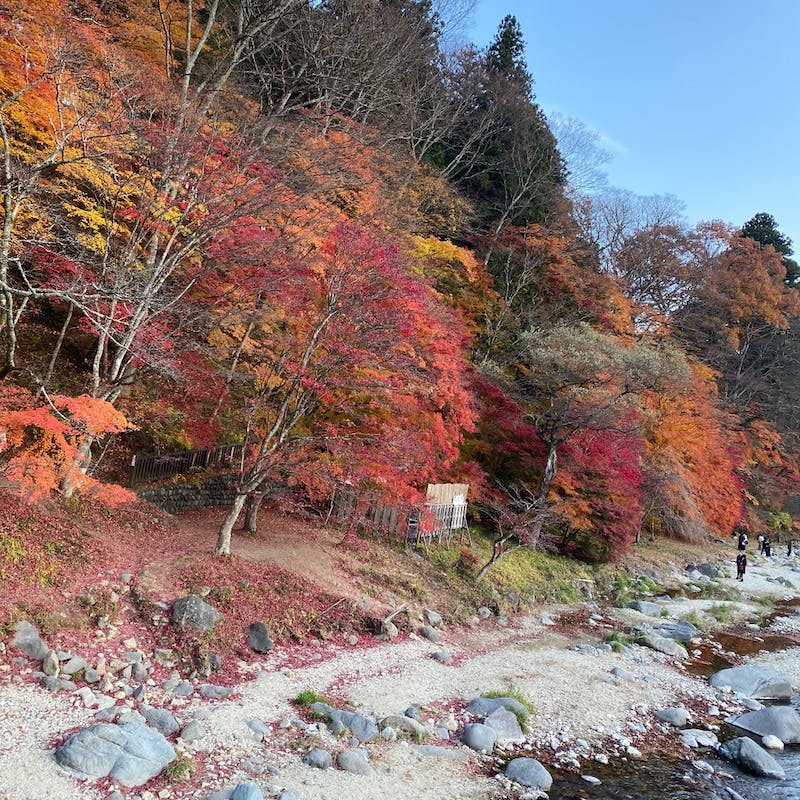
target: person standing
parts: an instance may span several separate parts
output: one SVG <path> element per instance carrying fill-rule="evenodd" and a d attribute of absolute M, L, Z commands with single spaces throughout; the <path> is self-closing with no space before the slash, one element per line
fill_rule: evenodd
<path fill-rule="evenodd" d="M 770 557 L 771 557 L 771 542 L 769 538 L 765 538 L 764 543 L 764 552 L 765 556 Z"/>
<path fill-rule="evenodd" d="M 736 559 L 737 574 L 736 579 L 740 581 L 743 581 L 746 569 L 747 561 L 746 552 L 740 552 Z"/>
<path fill-rule="evenodd" d="M 743 529 L 739 534 L 738 540 L 738 544 L 737 546 L 739 551 L 745 551 L 748 543 L 748 538 L 746 533 Z"/>
<path fill-rule="evenodd" d="M 763 534 L 759 534 L 757 538 L 758 544 L 758 551 L 759 553 L 763 553 L 763 544 L 764 546 L 765 537 Z"/>

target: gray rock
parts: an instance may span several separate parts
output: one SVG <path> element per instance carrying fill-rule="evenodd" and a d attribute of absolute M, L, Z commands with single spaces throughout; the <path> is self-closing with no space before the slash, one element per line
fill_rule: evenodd
<path fill-rule="evenodd" d="M 425 625 L 420 628 L 419 632 L 422 637 L 432 642 L 437 643 L 441 641 L 441 637 L 438 631 L 433 627 L 429 625 Z"/>
<path fill-rule="evenodd" d="M 52 676 L 44 676 L 41 681 L 42 686 L 49 691 L 55 693 L 61 691 L 73 691 L 78 688 L 74 682 Z"/>
<path fill-rule="evenodd" d="M 443 621 L 442 616 L 438 613 L 427 608 L 423 610 L 423 616 L 428 625 L 437 628 L 441 626 Z"/>
<path fill-rule="evenodd" d="M 462 732 L 461 739 L 464 744 L 476 751 L 486 753 L 492 753 L 497 739 L 497 734 L 495 730 L 489 726 L 481 723 L 470 723 L 465 726 Z"/>
<path fill-rule="evenodd" d="M 172 621 L 179 628 L 190 628 L 204 632 L 209 630 L 223 617 L 219 612 L 197 595 L 192 594 L 175 601 L 172 608 Z"/>
<path fill-rule="evenodd" d="M 191 696 L 194 692 L 194 687 L 187 681 L 180 681 L 171 691 L 172 696 L 185 697 Z"/>
<path fill-rule="evenodd" d="M 273 647 L 273 643 L 270 637 L 270 633 L 268 625 L 262 622 L 254 622 L 249 625 L 248 638 L 248 645 L 254 652 L 261 653 L 268 653 Z"/>
<path fill-rule="evenodd" d="M 696 749 L 701 747 L 716 748 L 718 741 L 717 736 L 711 731 L 695 729 L 687 729 L 681 731 L 681 736 L 685 744 L 692 749 Z"/>
<path fill-rule="evenodd" d="M 741 697 L 740 701 L 743 706 L 749 710 L 755 711 L 763 709 L 764 705 L 758 701 L 748 697 Z"/>
<path fill-rule="evenodd" d="M 329 719 L 334 723 L 339 723 L 349 730 L 354 737 L 362 742 L 367 742 L 371 741 L 379 736 L 379 729 L 375 720 L 371 718 L 357 713 L 344 711 L 332 711 L 329 715 Z"/>
<path fill-rule="evenodd" d="M 312 748 L 302 759 L 303 763 L 304 763 L 311 767 L 323 770 L 330 768 L 332 764 L 332 757 L 330 753 L 320 748 Z"/>
<path fill-rule="evenodd" d="M 159 774 L 163 768 L 175 758 L 175 751 L 161 734 L 138 722 L 128 722 L 122 725 L 114 725 L 106 723 L 97 723 L 69 737 L 55 752 L 56 760 L 62 765 L 78 773 L 93 778 L 110 777 L 127 787 L 139 786 Z"/>
<path fill-rule="evenodd" d="M 675 622 L 665 622 L 652 625 L 654 631 L 664 637 L 686 644 L 699 635 L 700 633 L 699 629 L 691 623 L 687 621 L 679 621 Z"/>
<path fill-rule="evenodd" d="M 431 658 L 436 661 L 442 664 L 448 665 L 452 663 L 453 657 L 451 653 L 447 651 L 437 651 L 431 654 Z"/>
<path fill-rule="evenodd" d="M 662 721 L 667 723 L 675 727 L 682 728 L 688 723 L 689 717 L 688 713 L 685 709 L 677 707 L 669 707 L 656 712 L 655 716 Z"/>
<path fill-rule="evenodd" d="M 205 735 L 205 730 L 201 723 L 197 720 L 192 720 L 181 730 L 180 735 L 181 740 L 189 742 L 203 738 Z"/>
<path fill-rule="evenodd" d="M 641 613 L 651 616 L 660 616 L 662 607 L 659 604 L 647 601 L 635 600 L 627 603 L 627 607 L 637 610 Z"/>
<path fill-rule="evenodd" d="M 387 638 L 392 639 L 396 638 L 399 632 L 397 628 L 392 621 L 383 621 L 382 624 L 382 629 L 383 633 Z"/>
<path fill-rule="evenodd" d="M 637 641 L 641 644 L 662 653 L 684 659 L 688 658 L 688 654 L 685 648 L 673 640 L 660 635 L 654 632 L 646 632 Z"/>
<path fill-rule="evenodd" d="M 253 782 L 244 782 L 239 784 L 234 788 L 229 800 L 264 800 L 263 794 L 259 786 Z"/>
<path fill-rule="evenodd" d="M 16 624 L 13 646 L 32 658 L 41 661 L 48 656 L 50 649 L 42 638 L 37 628 L 28 621 L 23 620 Z"/>
<path fill-rule="evenodd" d="M 60 665 L 58 657 L 55 651 L 51 650 L 43 660 L 42 665 L 42 671 L 46 676 L 57 677 L 60 672 Z"/>
<path fill-rule="evenodd" d="M 91 684 L 98 683 L 101 679 L 101 675 L 93 668 L 87 667 L 84 672 L 83 678 L 86 682 Z"/>
<path fill-rule="evenodd" d="M 736 692 L 754 699 L 775 699 L 788 700 L 791 696 L 791 682 L 786 676 L 772 668 L 749 664 L 742 666 L 724 669 L 712 675 L 709 681 L 711 686 L 718 687 L 729 686 Z"/>
<path fill-rule="evenodd" d="M 202 684 L 198 689 L 201 696 L 208 699 L 225 699 L 231 696 L 235 692 L 235 688 L 231 687 L 227 687 L 211 684 Z"/>
<path fill-rule="evenodd" d="M 85 659 L 79 656 L 72 656 L 68 661 L 61 666 L 62 673 L 71 676 L 87 668 L 87 663 Z"/>
<path fill-rule="evenodd" d="M 258 719 L 249 719 L 246 723 L 248 727 L 256 736 L 260 741 L 271 735 L 272 732 L 270 727 L 262 721 Z"/>
<path fill-rule="evenodd" d="M 800 714 L 791 706 L 771 706 L 756 711 L 748 712 L 730 721 L 734 725 L 742 729 L 759 736 L 773 735 L 785 743 L 795 744 L 800 743 Z"/>
<path fill-rule="evenodd" d="M 278 795 L 277 800 L 300 800 L 300 796 L 295 790 L 291 789 L 285 789 Z"/>
<path fill-rule="evenodd" d="M 380 727 L 383 728 L 387 727 L 413 735 L 419 738 L 426 737 L 429 735 L 428 729 L 416 719 L 402 715 L 391 715 L 381 720 Z"/>
<path fill-rule="evenodd" d="M 309 706 L 309 710 L 315 714 L 329 719 L 331 714 L 334 712 L 334 708 L 328 704 L 323 702 L 318 701 L 313 703 Z"/>
<path fill-rule="evenodd" d="M 500 707 L 517 714 L 527 715 L 528 711 L 518 700 L 509 697 L 493 698 L 488 698 L 480 697 L 471 701 L 468 705 L 466 710 L 470 713 L 476 716 L 484 718 Z"/>
<path fill-rule="evenodd" d="M 488 619 L 494 615 L 491 609 L 485 606 L 482 606 L 477 609 L 478 616 L 484 619 Z"/>
<path fill-rule="evenodd" d="M 485 718 L 484 723 L 496 731 L 498 742 L 502 742 L 518 743 L 523 742 L 525 738 L 517 718 L 513 713 L 503 708 L 497 708 Z"/>
<path fill-rule="evenodd" d="M 706 576 L 710 578 L 715 578 L 719 577 L 720 573 L 718 569 L 712 565 L 708 563 L 703 563 L 696 566 L 697 571 Z"/>
<path fill-rule="evenodd" d="M 180 728 L 176 719 L 167 709 L 157 708 L 147 705 L 141 705 L 139 710 L 142 715 L 150 726 L 165 736 L 169 736 L 177 732 Z"/>
<path fill-rule="evenodd" d="M 725 742 L 718 749 L 720 755 L 736 764 L 745 771 L 758 776 L 781 779 L 785 778 L 784 770 L 770 754 L 748 737 L 742 737 Z"/>
<path fill-rule="evenodd" d="M 344 751 L 337 754 L 336 759 L 336 763 L 339 768 L 350 773 L 360 775 L 371 775 L 373 771 L 368 762 L 368 757 L 366 751 L 359 749 L 354 750 Z"/>
<path fill-rule="evenodd" d="M 132 669 L 132 677 L 134 681 L 141 682 L 146 682 L 149 678 L 149 673 L 146 667 L 141 663 L 134 663 Z"/>
<path fill-rule="evenodd" d="M 776 750 L 780 751 L 784 750 L 784 742 L 776 736 L 772 735 L 766 735 L 762 737 L 762 745 L 767 749 Z"/>
<path fill-rule="evenodd" d="M 438 757 L 454 759 L 464 762 L 468 762 L 469 758 L 464 752 L 447 748 L 442 746 L 432 745 L 416 745 L 412 749 L 424 756 L 433 757 Z"/>
<path fill-rule="evenodd" d="M 611 670 L 611 674 L 621 680 L 632 680 L 635 678 L 634 674 L 628 671 L 621 667 L 615 667 Z"/>
<path fill-rule="evenodd" d="M 551 626 L 555 625 L 555 622 L 550 615 L 544 614 L 540 617 L 539 621 L 542 625 Z"/>
<path fill-rule="evenodd" d="M 552 785 L 552 777 L 540 762 L 535 759 L 527 758 L 514 758 L 506 765 L 505 774 L 507 778 L 526 787 L 549 791 Z"/>

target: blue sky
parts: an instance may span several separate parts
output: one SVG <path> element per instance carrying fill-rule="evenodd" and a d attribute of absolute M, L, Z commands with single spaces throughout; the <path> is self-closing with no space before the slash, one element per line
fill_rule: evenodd
<path fill-rule="evenodd" d="M 504 15 L 513 14 L 520 22 L 527 44 L 526 61 L 534 77 L 536 98 L 546 113 L 558 112 L 575 118 L 601 133 L 615 156 L 606 168 L 611 184 L 643 194 L 674 194 L 685 202 L 688 223 L 717 218 L 740 226 L 760 210 L 774 215 L 781 231 L 793 238 L 795 255 L 800 254 L 800 0 L 497 0 L 478 0 L 468 37 L 480 47 L 490 43 Z"/>

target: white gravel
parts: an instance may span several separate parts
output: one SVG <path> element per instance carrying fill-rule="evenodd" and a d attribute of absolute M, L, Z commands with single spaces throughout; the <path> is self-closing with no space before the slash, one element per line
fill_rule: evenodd
<path fill-rule="evenodd" d="M 567 649 L 577 641 L 594 641 L 581 633 L 564 637 L 532 618 L 522 618 L 506 629 L 489 620 L 472 630 L 444 631 L 441 645 L 417 638 L 360 649 L 339 649 L 322 644 L 322 660 L 292 669 L 280 666 L 286 655 L 278 648 L 265 658 L 253 679 L 242 684 L 235 699 L 208 703 L 197 698 L 172 700 L 173 711 L 184 720 L 194 713 L 203 719 L 207 734 L 191 746 L 203 766 L 202 785 L 168 787 L 168 795 L 141 793 L 142 800 L 200 798 L 242 780 L 256 780 L 266 793 L 285 786 L 295 788 L 304 800 L 374 800 L 401 796 L 410 800 L 482 800 L 511 796 L 498 781 L 476 773 L 479 757 L 470 752 L 470 763 L 420 755 L 406 742 L 374 743 L 368 746 L 374 774 L 365 778 L 336 770 L 318 771 L 301 764 L 298 754 L 315 745 L 338 750 L 344 746 L 324 731 L 303 742 L 280 728 L 281 721 L 297 714 L 289 701 L 304 688 L 346 699 L 358 710 L 384 716 L 401 713 L 411 704 L 426 705 L 425 722 L 447 715 L 453 708 L 457 718 L 464 704 L 484 691 L 515 687 L 534 703 L 530 741 L 543 743 L 560 734 L 567 740 L 584 739 L 596 748 L 610 735 L 631 733 L 626 723 L 644 720 L 640 711 L 673 705 L 680 696 L 702 698 L 710 705 L 720 702 L 704 681 L 688 675 L 678 663 L 649 649 L 634 647 L 627 653 Z M 87 724 L 92 716 L 73 695 L 52 695 L 37 687 L 15 685 L 7 668 L 0 676 L 0 800 L 102 800 L 109 793 L 64 774 L 52 758 L 52 742 L 66 731 Z M 770 563 L 754 563 L 742 588 L 750 595 L 786 596 L 788 589 L 774 582 L 792 569 L 785 559 L 773 558 Z M 763 655 L 753 660 L 783 670 L 800 687 L 800 649 Z M 253 718 L 272 726 L 273 736 L 260 743 L 246 725 Z M 771 630 L 800 633 L 800 615 L 788 614 Z M 443 665 L 429 658 L 432 652 L 444 649 L 455 655 L 455 665 Z M 695 605 L 678 603 L 671 613 L 676 618 L 708 601 L 691 601 Z M 609 673 L 616 665 L 633 674 L 632 680 L 617 679 Z M 242 764 L 251 758 L 258 766 L 255 772 Z M 558 609 L 547 609 L 551 616 L 558 616 Z M 749 609 L 765 610 L 754 603 Z"/>

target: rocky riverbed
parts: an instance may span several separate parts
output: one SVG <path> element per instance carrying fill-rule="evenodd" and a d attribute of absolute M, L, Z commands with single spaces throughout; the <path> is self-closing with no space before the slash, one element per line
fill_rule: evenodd
<path fill-rule="evenodd" d="M 712 623 L 721 605 L 701 598 L 676 600 L 665 596 L 642 599 L 631 608 L 610 608 L 589 601 L 570 607 L 537 608 L 537 614 L 508 619 L 478 608 L 470 627 L 452 628 L 431 609 L 417 620 L 416 633 L 399 637 L 366 635 L 301 647 L 266 647 L 262 658 L 237 664 L 235 684 L 222 686 L 208 676 L 180 674 L 168 654 L 127 639 L 122 652 L 103 652 L 103 636 L 92 654 L 53 649 L 31 626 L 23 626 L 5 642 L 0 689 L 0 795 L 10 800 L 128 798 L 298 799 L 447 798 L 568 797 L 577 785 L 587 797 L 613 797 L 603 789 L 624 776 L 648 775 L 655 767 L 650 753 L 665 753 L 680 760 L 657 768 L 686 779 L 698 796 L 735 798 L 737 780 L 754 787 L 793 781 L 767 777 L 745 779 L 738 765 L 718 758 L 717 737 L 737 739 L 726 722 L 761 708 L 764 691 L 723 679 L 715 686 L 692 665 L 702 649 L 716 646 L 684 617 Z M 730 603 L 728 624 L 765 611 L 763 597 L 791 598 L 800 582 L 793 560 L 774 558 L 751 565 L 741 602 Z M 779 671 L 790 695 L 800 690 L 800 661 L 797 648 L 779 653 L 754 653 L 748 663 Z M 691 567 L 669 576 L 671 583 L 735 585 L 733 581 Z M 771 623 L 773 630 L 789 636 L 800 633 L 800 616 L 788 605 Z M 662 784 L 647 795 L 649 777 L 637 797 L 667 798 Z M 514 706 L 517 697 L 532 703 L 532 713 Z M 294 702 L 304 693 L 319 705 Z M 499 697 L 486 707 L 485 693 Z M 760 748 L 761 733 L 748 739 Z"/>

